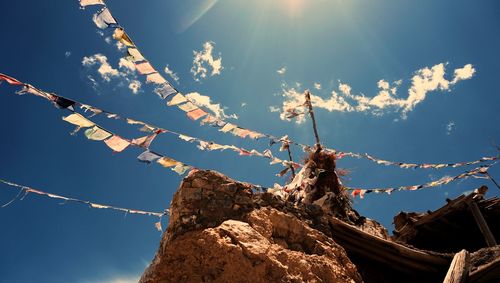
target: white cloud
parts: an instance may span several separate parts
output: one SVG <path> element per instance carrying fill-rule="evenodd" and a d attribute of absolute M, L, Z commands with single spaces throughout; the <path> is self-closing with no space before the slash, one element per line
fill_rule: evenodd
<path fill-rule="evenodd" d="M 314 88 L 318 90 L 321 90 L 322 87 L 320 83 L 314 83 Z"/>
<path fill-rule="evenodd" d="M 316 108 L 321 108 L 329 111 L 350 112 L 367 112 L 377 116 L 383 115 L 389 112 L 399 112 L 404 120 L 407 116 L 407 113 L 411 111 L 420 103 L 426 99 L 428 93 L 438 90 L 445 91 L 450 91 L 450 87 L 454 85 L 459 81 L 470 79 L 476 71 L 470 63 L 463 67 L 454 70 L 454 75 L 451 81 L 445 79 L 445 64 L 441 63 L 433 66 L 431 68 L 427 67 L 417 70 L 411 80 L 411 85 L 408 90 L 408 95 L 406 99 L 398 98 L 397 93 L 398 89 L 402 84 L 402 80 L 394 81 L 392 84 L 385 80 L 379 80 L 377 83 L 378 91 L 376 95 L 372 97 L 367 97 L 362 94 L 356 95 L 352 94 L 352 87 L 340 81 L 338 88 L 340 94 L 333 90 L 330 97 L 324 98 L 315 95 L 311 95 L 311 99 L 312 105 Z M 283 90 L 281 95 L 285 98 L 282 105 L 280 119 L 287 120 L 287 114 L 293 109 L 299 109 L 304 101 L 303 93 L 283 85 Z M 300 123 L 304 122 L 304 117 L 298 116 L 295 122 Z"/>
<path fill-rule="evenodd" d="M 269 109 L 270 112 L 279 112 L 281 111 L 279 107 L 274 106 L 270 106 Z"/>
<path fill-rule="evenodd" d="M 137 94 L 140 90 L 141 86 L 142 85 L 140 81 L 136 80 L 131 80 L 128 86 L 129 89 L 133 91 L 132 92 L 133 94 Z"/>
<path fill-rule="evenodd" d="M 209 96 L 205 96 L 200 94 L 196 92 L 186 94 L 186 95 L 189 99 L 199 106 L 201 106 L 208 109 L 213 112 L 214 115 L 218 118 L 233 118 L 237 119 L 238 118 L 235 114 L 229 115 L 228 115 L 224 112 L 225 108 L 223 107 L 219 104 L 212 103 L 212 102 Z"/>
<path fill-rule="evenodd" d="M 126 47 L 125 44 L 121 43 L 123 42 L 117 41 L 116 41 L 115 45 L 119 51 L 125 50 Z"/>
<path fill-rule="evenodd" d="M 246 102 L 242 102 L 241 105 L 242 108 L 247 106 L 247 103 Z"/>
<path fill-rule="evenodd" d="M 99 67 L 97 71 L 105 81 L 109 82 L 111 79 L 111 77 L 115 77 L 119 76 L 119 72 L 116 68 L 115 70 L 109 63 L 108 64 L 107 57 L 99 53 L 88 57 L 83 57 L 82 61 L 82 65 L 88 67 L 90 67 L 97 64 Z"/>
<path fill-rule="evenodd" d="M 175 73 L 170 69 L 168 64 L 167 64 L 164 70 L 166 74 L 170 76 L 176 83 L 179 83 L 179 79 L 180 79 L 176 73 Z"/>
<path fill-rule="evenodd" d="M 117 276 L 111 277 L 106 278 L 90 280 L 86 280 L 80 282 L 82 283 L 135 283 L 139 282 L 140 278 L 140 276 L 131 275 L 125 276 L 127 275 L 121 275 Z"/>
<path fill-rule="evenodd" d="M 475 70 L 471 64 L 468 64 L 463 67 L 464 68 L 455 69 L 454 74 L 454 78 L 451 83 L 452 84 L 454 84 L 459 81 L 462 80 L 470 79 L 474 74 L 475 72 Z"/>
<path fill-rule="evenodd" d="M 282 76 L 286 73 L 287 69 L 284 65 L 283 67 L 277 70 L 276 72 L 280 75 Z"/>
<path fill-rule="evenodd" d="M 112 38 L 108 36 L 109 37 L 105 37 L 105 39 L 104 39 L 107 44 L 111 44 L 112 42 Z"/>
<path fill-rule="evenodd" d="M 118 64 L 118 69 L 113 68 L 109 62 L 107 57 L 103 55 L 98 53 L 87 57 L 83 57 L 82 61 L 82 65 L 88 68 L 95 66 L 97 66 L 97 71 L 103 80 L 110 83 L 112 79 L 118 79 L 118 87 L 127 86 L 135 95 L 139 92 L 142 85 L 137 79 L 136 69 L 133 63 L 123 58 L 120 58 Z M 90 75 L 86 76 L 91 82 L 94 89 L 97 89 L 98 84 L 94 78 Z"/>
<path fill-rule="evenodd" d="M 133 72 L 137 69 L 136 68 L 134 64 L 134 63 L 126 59 L 122 58 L 120 58 L 119 63 L 119 68 L 125 69 L 125 72 Z"/>
<path fill-rule="evenodd" d="M 70 57 L 72 53 L 70 51 L 66 51 L 65 54 L 65 58 L 69 58 Z"/>
<path fill-rule="evenodd" d="M 446 133 L 447 135 L 451 135 L 452 131 L 455 129 L 455 125 L 456 125 L 454 121 L 450 121 L 446 126 Z"/>
<path fill-rule="evenodd" d="M 216 43 L 208 41 L 203 44 L 203 50 L 199 51 L 193 51 L 194 56 L 193 61 L 193 65 L 191 69 L 193 76 L 196 81 L 200 81 L 200 79 L 206 79 L 209 71 L 208 68 L 211 68 L 210 76 L 220 75 L 220 74 L 223 69 L 222 63 L 222 59 L 219 53 L 219 58 L 214 58 L 212 52 L 213 54 L 214 44 Z"/>

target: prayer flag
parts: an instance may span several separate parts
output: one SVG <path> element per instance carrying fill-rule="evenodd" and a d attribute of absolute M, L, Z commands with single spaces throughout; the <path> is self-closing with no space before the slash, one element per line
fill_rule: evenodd
<path fill-rule="evenodd" d="M 91 127 L 95 125 L 93 122 L 87 119 L 80 114 L 78 113 L 73 113 L 66 117 L 61 118 L 63 119 L 63 120 L 79 127 Z"/>
<path fill-rule="evenodd" d="M 142 54 L 137 50 L 139 49 L 133 48 L 128 48 L 128 53 L 132 60 L 131 61 L 135 62 L 144 61 L 145 59 Z"/>
<path fill-rule="evenodd" d="M 115 135 L 110 138 L 105 140 L 104 139 L 105 144 L 109 147 L 115 152 L 120 152 L 127 148 L 130 144 L 130 142 L 118 136 Z"/>
<path fill-rule="evenodd" d="M 1 73 L 0 74 L 0 83 L 3 79 L 4 80 L 8 83 L 12 85 L 23 85 L 23 83 L 16 79 L 9 76 L 5 75 Z"/>
<path fill-rule="evenodd" d="M 100 11 L 95 14 L 94 13 L 93 20 L 94 22 L 98 28 L 103 29 L 107 28 L 111 25 L 116 25 L 117 23 L 107 7 L 105 7 Z"/>
<path fill-rule="evenodd" d="M 168 157 L 163 157 L 159 159 L 158 158 L 157 163 L 158 163 L 164 167 L 167 167 L 165 168 L 176 166 L 179 162 L 175 160 Z"/>
<path fill-rule="evenodd" d="M 207 123 L 211 124 L 217 122 L 219 119 L 209 114 L 209 115 L 204 118 L 200 123 L 203 124 Z"/>
<path fill-rule="evenodd" d="M 177 93 L 177 89 L 176 91 L 168 82 L 164 82 L 160 87 L 155 88 L 154 92 L 163 99 L 165 99 L 169 96 L 175 93 Z"/>
<path fill-rule="evenodd" d="M 172 106 L 180 104 L 185 102 L 188 101 L 186 97 L 180 93 L 178 93 L 168 102 L 167 103 L 168 106 Z"/>
<path fill-rule="evenodd" d="M 180 134 L 178 137 L 183 140 L 189 142 L 191 142 L 195 140 L 195 138 L 188 136 Z"/>
<path fill-rule="evenodd" d="M 80 5 L 83 7 L 90 5 L 104 5 L 106 4 L 102 1 L 104 0 L 80 0 Z"/>
<path fill-rule="evenodd" d="M 123 44 L 129 47 L 133 47 L 135 46 L 130 38 L 125 32 L 122 28 L 116 28 L 113 34 L 113 38 L 117 40 Z"/>
<path fill-rule="evenodd" d="M 53 102 L 54 106 L 60 109 L 64 109 L 68 108 L 72 110 L 74 110 L 73 105 L 77 104 L 73 101 L 62 97 L 56 96 L 54 96 Z"/>
<path fill-rule="evenodd" d="M 147 61 L 142 63 L 136 64 L 135 65 L 135 66 L 137 70 L 140 74 L 145 75 L 150 74 L 156 72 L 156 71 L 151 64 Z"/>
<path fill-rule="evenodd" d="M 155 153 L 151 151 L 147 150 L 146 150 L 137 157 L 139 161 L 146 163 L 148 163 L 148 164 L 157 159 L 161 158 L 162 156 Z"/>
<path fill-rule="evenodd" d="M 145 148 L 149 148 L 150 145 L 157 135 L 157 133 L 155 133 L 155 134 L 135 139 L 132 139 L 131 143 L 138 146 Z"/>
<path fill-rule="evenodd" d="M 158 231 L 162 232 L 162 230 L 161 221 L 159 221 L 155 223 L 155 226 Z"/>
<path fill-rule="evenodd" d="M 225 133 L 230 131 L 236 128 L 237 126 L 233 124 L 229 123 L 225 124 L 219 131 L 223 132 Z"/>
<path fill-rule="evenodd" d="M 85 131 L 85 135 L 88 139 L 100 141 L 105 139 L 111 136 L 112 134 L 102 129 L 97 126 L 93 126 L 95 127 L 90 128 Z"/>
<path fill-rule="evenodd" d="M 182 163 L 178 163 L 174 168 L 172 168 L 173 171 L 180 175 L 182 175 L 188 170 L 192 168 L 191 166 Z"/>
<path fill-rule="evenodd" d="M 208 113 L 199 108 L 188 112 L 187 115 L 190 119 L 195 120 L 197 120 L 202 117 L 208 114 Z"/>
<path fill-rule="evenodd" d="M 157 73 L 148 74 L 146 78 L 146 82 L 149 83 L 162 84 L 167 83 L 167 82 L 163 76 L 160 73 L 156 72 Z"/>
<path fill-rule="evenodd" d="M 185 112 L 188 112 L 199 108 L 194 104 L 190 102 L 186 102 L 186 103 L 179 105 L 178 104 L 178 108 Z"/>

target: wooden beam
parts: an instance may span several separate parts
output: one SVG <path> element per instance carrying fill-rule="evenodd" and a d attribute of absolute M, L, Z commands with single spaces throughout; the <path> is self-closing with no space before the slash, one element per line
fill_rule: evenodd
<path fill-rule="evenodd" d="M 468 277 L 469 271 L 469 264 L 470 254 L 465 250 L 463 250 L 458 253 L 456 253 L 451 263 L 443 283 L 465 283 Z"/>
<path fill-rule="evenodd" d="M 484 237 L 487 244 L 490 247 L 496 246 L 497 244 L 493 234 L 492 233 L 479 208 L 475 200 L 474 199 L 468 202 L 468 204 L 470 209 L 479 228 Z"/>
<path fill-rule="evenodd" d="M 469 280 L 470 283 L 479 283 L 496 282 L 500 282 L 500 258 L 498 258 L 493 261 L 487 264 L 480 266 L 475 270 L 470 273 Z"/>

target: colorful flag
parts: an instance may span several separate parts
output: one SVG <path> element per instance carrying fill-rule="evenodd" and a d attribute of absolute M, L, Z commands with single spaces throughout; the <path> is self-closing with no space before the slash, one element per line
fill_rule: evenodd
<path fill-rule="evenodd" d="M 197 120 L 204 116 L 208 114 L 208 113 L 203 110 L 199 108 L 188 112 L 187 115 L 190 119 L 195 120 Z"/>
<path fill-rule="evenodd" d="M 162 157 L 162 156 L 155 153 L 151 151 L 147 150 L 146 150 L 137 157 L 139 161 L 146 163 L 148 163 L 148 164 Z"/>
<path fill-rule="evenodd" d="M 14 78 L 11 77 L 3 74 L 1 72 L 0 74 L 0 83 L 3 79 L 4 80 L 8 83 L 12 85 L 23 85 L 23 83 Z"/>
<path fill-rule="evenodd" d="M 145 62 L 137 64 L 135 64 L 135 66 L 137 70 L 140 74 L 145 75 L 157 72 L 153 67 L 148 61 Z"/>
<path fill-rule="evenodd" d="M 188 101 L 186 97 L 180 93 L 178 93 L 168 102 L 167 103 L 168 106 L 172 106 L 180 104 Z"/>
<path fill-rule="evenodd" d="M 93 140 L 100 141 L 105 139 L 111 136 L 112 134 L 102 129 L 97 126 L 93 126 L 95 127 L 90 128 L 85 131 L 85 135 L 88 139 Z"/>
<path fill-rule="evenodd" d="M 127 148 L 130 144 L 130 142 L 118 136 L 115 135 L 110 138 L 105 140 L 104 139 L 105 144 L 109 147 L 115 152 L 120 152 Z"/>
<path fill-rule="evenodd" d="M 105 7 L 100 11 L 95 14 L 94 13 L 93 20 L 94 22 L 98 28 L 103 29 L 104 29 L 112 25 L 116 25 L 117 23 L 107 7 Z"/>

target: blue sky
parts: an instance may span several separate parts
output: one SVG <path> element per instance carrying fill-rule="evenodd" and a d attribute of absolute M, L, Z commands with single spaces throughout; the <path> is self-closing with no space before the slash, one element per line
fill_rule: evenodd
<path fill-rule="evenodd" d="M 500 141 L 497 84 L 500 65 L 500 5 L 495 1 L 346 1 L 260 0 L 155 1 L 107 0 L 109 8 L 146 57 L 162 72 L 167 65 L 179 77 L 178 84 L 165 75 L 182 93 L 197 92 L 224 106 L 226 115 L 236 114 L 239 118 L 233 122 L 251 129 L 280 136 L 287 134 L 296 141 L 312 144 L 314 140 L 309 119 L 300 124 L 281 120 L 279 113 L 270 111 L 270 106 L 281 107 L 291 89 L 301 92 L 305 89 L 326 100 L 332 97 L 332 90 L 341 95 L 339 83 L 350 85 L 352 95 L 374 97 L 382 90 L 377 83 L 402 81 L 392 98 L 406 100 L 416 71 L 442 64 L 447 71 L 442 79 L 452 83 L 455 70 L 471 64 L 475 72 L 471 76 L 450 85 L 447 89 L 430 91 L 404 115 L 399 107 L 388 107 L 378 111 L 331 111 L 318 107 L 316 112 L 321 140 L 329 147 L 347 151 L 364 152 L 389 160 L 422 163 L 432 163 L 468 161 L 499 154 L 491 145 L 491 140 Z M 145 82 L 143 77 L 130 74 L 111 76 L 108 81 L 98 71 L 99 63 L 84 67 L 83 60 L 101 53 L 113 69 L 125 73 L 128 69 L 119 67 L 121 52 L 101 36 L 92 21 L 93 6 L 81 11 L 77 1 L 63 1 L 51 5 L 45 1 L 19 0 L 0 3 L 2 34 L 0 71 L 45 90 L 130 117 L 208 140 L 262 150 L 268 148 L 268 140 L 243 140 L 191 121 L 179 110 L 165 105 Z M 157 165 L 137 162 L 138 149 L 134 147 L 116 155 L 102 143 L 87 140 L 82 134 L 69 135 L 73 128 L 60 119 L 66 112 L 56 109 L 40 98 L 14 95 L 15 88 L 3 83 L 0 87 L 0 127 L 2 134 L 0 177 L 53 193 L 124 207 L 156 211 L 166 209 L 182 177 Z M 155 218 L 92 209 L 76 204 L 59 205 L 58 201 L 31 195 L 0 210 L 0 251 L 0 282 L 117 282 L 136 279 L 155 254 L 161 235 L 154 227 Z M 252 157 L 240 157 L 231 152 L 205 152 L 167 135 L 159 135 L 151 149 L 198 167 L 217 170 L 235 179 L 268 186 L 286 181 L 275 176 L 281 167 L 268 165 L 268 160 Z M 419 191 L 365 196 L 363 200 L 355 199 L 355 207 L 362 214 L 381 222 L 391 230 L 392 217 L 399 211 L 423 211 L 440 207 L 446 197 L 455 197 L 482 184 L 490 186 L 489 196 L 500 195 L 488 180 L 470 179 L 441 187 Z M 407 170 L 376 165 L 368 161 L 347 159 L 338 162 L 338 166 L 352 170 L 345 182 L 348 186 L 368 188 L 418 184 L 460 173 L 467 168 L 432 170 Z M 202 51 L 206 42 L 212 42 L 214 60 L 221 59 L 221 73 L 212 75 L 212 66 L 207 66 L 206 78 L 194 77 L 192 72 L 194 51 Z M 133 126 L 95 116 L 95 121 L 129 138 L 143 136 Z M 2 185 L 0 203 L 8 203 L 18 192 Z M 142 85 L 135 95 L 128 86 L 137 79 Z M 489 174 L 500 179 L 500 167 L 493 167 Z M 298 148 L 292 148 L 295 160 L 303 157 Z"/>

